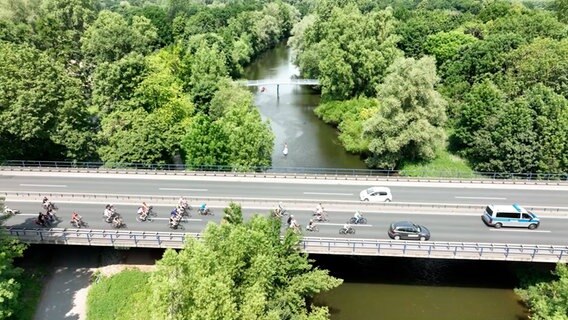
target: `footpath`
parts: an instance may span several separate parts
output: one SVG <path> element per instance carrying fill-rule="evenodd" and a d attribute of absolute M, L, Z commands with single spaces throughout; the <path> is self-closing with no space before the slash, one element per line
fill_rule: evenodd
<path fill-rule="evenodd" d="M 51 273 L 44 283 L 40 300 L 33 320 L 86 320 L 86 308 L 87 296 L 91 278 L 94 272 L 99 271 L 104 275 L 108 276 L 128 268 L 137 268 L 149 271 L 153 269 L 155 260 L 160 258 L 160 250 L 126 250 L 122 251 L 104 247 L 66 246 L 59 246 L 58 250 L 54 250 L 49 269 Z"/>

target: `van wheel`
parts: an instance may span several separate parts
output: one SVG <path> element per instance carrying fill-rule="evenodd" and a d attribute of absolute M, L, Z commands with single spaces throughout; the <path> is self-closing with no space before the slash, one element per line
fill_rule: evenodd
<path fill-rule="evenodd" d="M 533 230 L 537 228 L 537 225 L 535 224 L 530 224 L 528 227 L 528 229 Z"/>
<path fill-rule="evenodd" d="M 420 241 L 425 241 L 426 239 L 426 238 L 422 236 L 421 238 L 420 236 Z"/>
<path fill-rule="evenodd" d="M 395 241 L 396 240 L 400 240 L 400 236 L 399 235 L 395 235 L 397 236 L 394 236 Z"/>
<path fill-rule="evenodd" d="M 497 223 L 493 226 L 495 226 L 495 228 L 500 229 L 502 227 L 502 223 Z"/>

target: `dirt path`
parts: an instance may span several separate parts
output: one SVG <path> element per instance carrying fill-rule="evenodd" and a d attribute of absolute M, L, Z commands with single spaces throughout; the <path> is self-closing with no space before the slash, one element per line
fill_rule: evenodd
<path fill-rule="evenodd" d="M 68 246 L 53 253 L 51 270 L 54 272 L 49 276 L 43 288 L 41 298 L 33 320 L 50 320 L 54 319 L 73 320 L 86 320 L 86 303 L 91 275 L 97 270 L 108 276 L 128 268 L 138 268 L 149 271 L 154 269 L 154 261 L 160 257 L 161 252 L 154 250 L 138 250 L 134 249 L 126 251 L 115 250 L 111 248 L 76 247 Z"/>

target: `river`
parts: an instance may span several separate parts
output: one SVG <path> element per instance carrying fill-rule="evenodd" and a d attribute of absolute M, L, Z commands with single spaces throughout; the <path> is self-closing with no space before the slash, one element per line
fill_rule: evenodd
<path fill-rule="evenodd" d="M 276 86 L 266 86 L 264 92 L 255 88 L 255 103 L 264 119 L 269 119 L 275 136 L 274 149 L 272 155 L 272 166 L 277 167 L 340 168 L 365 168 L 364 162 L 356 155 L 347 153 L 342 147 L 337 137 L 336 129 L 324 123 L 313 114 L 313 109 L 319 104 L 320 96 L 318 92 L 307 86 L 298 86 L 282 85 L 279 89 L 279 97 Z M 276 80 L 290 79 L 294 75 L 298 75 L 299 71 L 292 63 L 292 56 L 290 50 L 281 42 L 278 46 L 262 55 L 245 70 L 245 77 L 249 80 L 265 79 Z M 284 144 L 288 145 L 288 156 L 283 156 Z"/>
<path fill-rule="evenodd" d="M 514 264 L 502 262 L 457 261 L 418 259 L 317 256 L 316 260 L 318 265 L 330 270 L 335 275 L 346 280 L 340 287 L 316 297 L 315 304 L 330 306 L 333 320 L 381 319 L 398 320 L 414 319 L 429 320 L 457 319 L 464 320 L 472 319 L 521 320 L 526 318 L 525 311 L 512 289 L 516 284 Z M 336 129 L 324 123 L 314 115 L 313 110 L 320 101 L 319 93 L 308 87 L 292 86 L 281 86 L 277 97 L 276 87 L 267 86 L 262 93 L 260 88 L 254 90 L 255 103 L 264 119 L 269 119 L 276 139 L 271 162 L 274 167 L 365 168 L 364 162 L 357 156 L 345 152 L 338 141 Z M 299 74 L 298 69 L 293 65 L 291 51 L 282 43 L 275 48 L 262 55 L 246 69 L 245 77 L 249 80 L 266 79 L 288 79 Z M 283 156 L 284 143 L 288 144 L 289 154 Z"/>

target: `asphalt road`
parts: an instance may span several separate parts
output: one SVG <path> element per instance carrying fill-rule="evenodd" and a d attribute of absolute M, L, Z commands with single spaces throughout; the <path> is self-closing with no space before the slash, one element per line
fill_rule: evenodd
<path fill-rule="evenodd" d="M 12 175 L 8 172 L 2 172 L 0 176 L 0 191 L 21 191 L 55 193 L 93 193 L 112 194 L 189 196 L 194 197 L 233 197 L 295 199 L 312 199 L 316 201 L 347 200 L 359 200 L 359 192 L 372 184 L 361 183 L 357 185 L 349 184 L 339 181 L 335 183 L 311 183 L 284 181 L 276 179 L 270 182 L 256 182 L 226 181 L 221 178 L 213 180 L 190 180 L 147 177 L 140 179 L 125 176 L 106 178 L 91 175 L 84 177 L 67 177 L 63 174 L 47 177 L 31 173 L 27 176 Z M 536 187 L 520 189 L 524 186 L 479 186 L 455 183 L 456 185 L 416 183 L 412 185 L 400 186 L 390 186 L 394 202 L 436 203 L 487 204 L 507 204 L 518 203 L 527 207 L 568 207 L 568 188 Z"/>
<path fill-rule="evenodd" d="M 541 226 L 535 230 L 508 228 L 496 229 L 485 226 L 478 215 L 413 214 L 409 213 L 383 213 L 363 212 L 369 224 L 353 226 L 357 232 L 353 235 L 339 235 L 338 230 L 353 215 L 348 212 L 328 212 L 330 221 L 326 223 L 318 223 L 319 232 L 308 232 L 303 230 L 304 236 L 323 237 L 338 237 L 388 239 L 386 232 L 390 223 L 402 220 L 407 220 L 424 225 L 430 229 L 432 236 L 431 241 L 444 241 L 521 244 L 535 244 L 568 245 L 568 219 L 547 217 L 542 219 Z M 103 221 L 102 214 L 105 204 L 78 203 L 59 203 L 58 215 L 62 222 L 55 223 L 53 227 L 70 228 L 70 215 L 73 210 L 77 210 L 91 229 L 112 229 L 109 224 Z M 136 212 L 137 206 L 118 203 L 114 205 L 127 224 L 126 230 L 171 231 L 168 226 L 169 213 L 174 205 L 166 206 L 153 206 L 158 216 L 151 221 L 143 222 L 136 222 Z M 8 220 L 6 225 L 20 227 L 38 227 L 33 222 L 41 208 L 40 203 L 13 201 L 7 201 L 8 206 L 20 209 L 22 213 Z M 201 232 L 209 221 L 219 222 L 222 216 L 222 208 L 213 208 L 214 216 L 199 216 L 193 209 L 191 218 L 182 223 L 183 229 L 177 231 L 194 232 Z M 291 212 L 304 228 L 311 217 L 311 211 L 298 211 Z M 268 215 L 268 212 L 256 209 L 244 208 L 245 218 L 249 218 L 255 213 Z M 283 230 L 286 225 L 283 219 Z"/>

